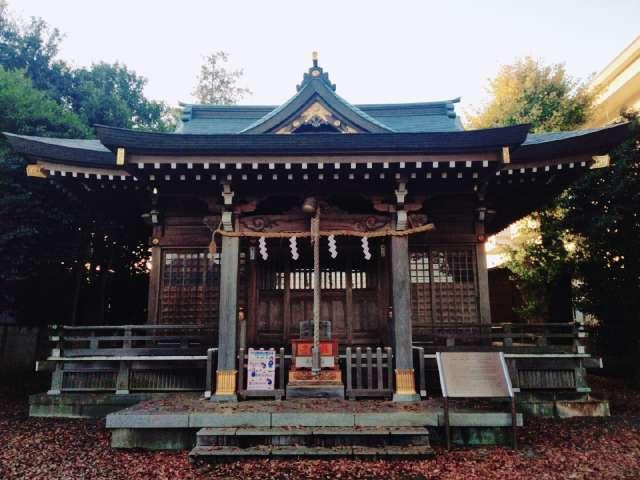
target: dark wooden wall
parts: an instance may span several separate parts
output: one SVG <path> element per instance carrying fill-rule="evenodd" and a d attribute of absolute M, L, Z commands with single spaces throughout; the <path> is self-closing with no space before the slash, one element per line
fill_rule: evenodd
<path fill-rule="evenodd" d="M 424 335 L 451 327 L 478 325 L 481 320 L 479 261 L 475 198 L 469 195 L 448 195 L 429 202 L 425 212 L 436 226 L 436 231 L 411 236 L 409 270 L 411 278 L 411 298 L 414 338 L 419 341 Z M 149 322 L 163 324 L 195 324 L 217 326 L 219 302 L 219 253 L 211 255 L 208 249 L 212 231 L 203 223 L 208 211 L 199 204 L 182 200 L 165 209 L 159 225 L 154 227 L 152 236 L 153 266 L 150 283 Z M 311 284 L 312 266 L 309 239 L 298 239 L 299 261 L 292 260 L 287 239 L 268 239 L 269 260 L 260 257 L 255 239 L 243 238 L 240 244 L 238 287 L 238 308 L 243 310 L 246 321 L 246 346 L 284 346 L 299 336 L 299 322 L 311 319 L 313 298 Z M 343 344 L 388 345 L 390 340 L 389 314 L 390 298 L 389 240 L 385 239 L 370 239 L 371 261 L 364 260 L 359 238 L 338 237 L 338 258 L 332 259 L 328 256 L 327 238 L 321 240 L 322 289 L 321 318 L 332 322 L 333 335 Z"/>

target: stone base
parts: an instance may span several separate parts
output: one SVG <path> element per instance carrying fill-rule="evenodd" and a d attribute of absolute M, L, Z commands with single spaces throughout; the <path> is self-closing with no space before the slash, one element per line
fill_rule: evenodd
<path fill-rule="evenodd" d="M 578 394 L 574 393 L 565 395 L 542 394 L 526 393 L 517 395 L 517 409 L 529 415 L 546 418 L 600 417 L 610 416 L 610 409 L 608 401 L 595 399 L 588 395 Z"/>
<path fill-rule="evenodd" d="M 238 398 L 236 394 L 214 394 L 214 395 L 210 397 L 210 400 L 216 402 L 237 402 Z"/>
<path fill-rule="evenodd" d="M 607 417 L 611 415 L 608 401 L 604 400 L 588 399 L 590 400 L 572 401 L 564 401 L 560 400 L 556 401 L 556 417 L 561 418 L 586 417 Z"/>
<path fill-rule="evenodd" d="M 394 393 L 393 396 L 392 400 L 395 402 L 411 402 L 420 401 L 421 399 L 419 395 L 417 393 L 413 394 L 402 394 Z"/>
<path fill-rule="evenodd" d="M 123 395 L 118 395 L 111 393 L 63 393 L 55 395 L 50 395 L 42 393 L 29 396 L 29 416 L 34 417 L 61 418 L 102 418 L 111 413 L 128 407 L 143 401 L 164 396 L 164 394 L 134 393 Z"/>
<path fill-rule="evenodd" d="M 286 399 L 299 398 L 328 398 L 343 399 L 345 398 L 344 389 L 344 385 L 340 383 L 336 384 L 325 383 L 317 385 L 310 382 L 297 382 L 293 383 L 289 383 L 286 388 Z"/>
<path fill-rule="evenodd" d="M 156 429 L 152 428 L 144 429 L 122 428 L 111 429 L 111 448 L 130 449 L 165 450 L 187 450 L 193 448 L 195 444 L 195 429 Z"/>

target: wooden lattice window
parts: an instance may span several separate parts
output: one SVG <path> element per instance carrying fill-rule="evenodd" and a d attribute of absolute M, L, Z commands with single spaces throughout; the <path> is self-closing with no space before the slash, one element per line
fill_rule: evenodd
<path fill-rule="evenodd" d="M 219 299 L 220 267 L 219 254 L 212 255 L 205 248 L 196 250 L 163 250 L 160 283 L 159 314 L 159 323 L 166 324 L 216 326 L 218 321 Z"/>
<path fill-rule="evenodd" d="M 451 246 L 449 247 L 427 247 L 413 248 L 410 255 L 411 300 L 414 326 L 419 327 L 443 328 L 475 324 L 479 323 L 478 294 L 475 248 L 471 246 Z"/>

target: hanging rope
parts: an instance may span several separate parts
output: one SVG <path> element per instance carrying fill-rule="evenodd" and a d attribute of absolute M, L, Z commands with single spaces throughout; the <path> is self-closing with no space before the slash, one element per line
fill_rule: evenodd
<path fill-rule="evenodd" d="M 364 232 L 348 230 L 322 230 L 318 232 L 321 237 L 335 236 L 369 237 L 370 238 L 386 236 L 404 236 L 432 230 L 436 228 L 432 222 L 428 224 L 404 230 L 395 230 L 389 228 Z M 246 231 L 242 232 L 230 231 L 224 231 L 219 228 L 213 232 L 214 237 L 216 235 L 232 237 L 275 238 L 289 238 L 293 236 L 299 237 L 310 237 L 312 232 L 306 231 L 268 232 L 260 232 Z"/>

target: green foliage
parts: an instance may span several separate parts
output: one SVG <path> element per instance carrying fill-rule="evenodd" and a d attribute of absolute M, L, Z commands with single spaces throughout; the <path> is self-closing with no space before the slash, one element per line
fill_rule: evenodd
<path fill-rule="evenodd" d="M 511 65 L 502 66 L 496 78 L 490 80 L 488 90 L 492 99 L 478 112 L 469 117 L 469 125 L 473 128 L 485 128 L 530 123 L 532 132 L 576 129 L 588 119 L 593 98 L 592 93 L 588 92 L 585 86 L 570 78 L 561 64 L 543 65 L 529 56 Z"/>
<path fill-rule="evenodd" d="M 0 135 L 0 285 L 0 312 L 10 310 L 21 320 L 46 322 L 73 321 L 79 316 L 98 323 L 108 311 L 123 315 L 114 321 L 139 321 L 144 318 L 146 241 L 149 233 L 140 220 L 140 212 L 131 205 L 144 205 L 144 199 L 127 197 L 101 196 L 95 192 L 85 197 L 73 187 L 25 176 L 26 161 L 9 150 L 5 138 Z M 91 138 L 93 124 L 102 123 L 120 127 L 169 130 L 176 124 L 165 104 L 148 100 L 142 92 L 147 81 L 122 65 L 100 63 L 87 68 L 71 68 L 57 56 L 62 35 L 39 18 L 25 23 L 10 18 L 5 2 L 0 0 L 0 131 L 31 135 L 82 138 Z M 115 302 L 105 300 L 105 292 L 111 282 L 122 294 Z"/>
<path fill-rule="evenodd" d="M 10 153 L 3 136 L 0 143 L 0 238 L 0 283 L 7 285 L 35 273 L 38 267 L 56 258 L 66 256 L 62 249 L 45 249 L 38 255 L 33 255 L 44 238 L 52 240 L 66 235 L 73 221 L 73 208 L 63 209 L 51 209 L 50 204 L 68 205 L 67 198 L 58 190 L 46 183 L 30 181 L 25 174 L 25 161 Z M 77 115 L 57 103 L 44 93 L 36 89 L 22 71 L 7 71 L 0 66 L 0 130 L 35 135 L 54 135 L 66 137 L 87 137 L 91 132 Z M 10 290 L 4 287 L 0 292 L 6 303 Z"/>
<path fill-rule="evenodd" d="M 101 62 L 88 68 L 72 68 L 65 62 L 57 58 L 59 47 L 63 37 L 57 29 L 50 29 L 42 19 L 34 18 L 23 24 L 11 18 L 6 7 L 0 9 L 0 65 L 9 70 L 24 70 L 36 88 L 46 93 L 60 104 L 71 107 L 87 125 L 102 124 L 125 128 L 139 128 L 151 130 L 168 131 L 175 127 L 175 122 L 165 103 L 148 100 L 145 96 L 143 90 L 147 80 L 119 63 L 109 64 Z"/>
<path fill-rule="evenodd" d="M 528 56 L 512 65 L 503 66 L 495 79 L 489 82 L 490 100 L 481 111 L 469 118 L 469 125 L 474 128 L 485 128 L 530 123 L 532 132 L 572 130 L 577 128 L 589 118 L 593 97 L 584 86 L 568 76 L 562 64 L 544 65 Z M 569 299 L 572 291 L 570 287 L 573 257 L 566 245 L 571 241 L 558 225 L 564 215 L 563 209 L 552 200 L 548 206 L 530 218 L 538 227 L 526 235 L 527 239 L 512 250 L 507 266 L 513 273 L 525 303 L 518 313 L 525 318 L 546 321 L 567 321 L 571 315 Z"/>
<path fill-rule="evenodd" d="M 127 128 L 140 128 L 149 130 L 162 131 L 172 130 L 175 125 L 165 104 L 146 99 L 143 91 L 147 81 L 119 63 L 111 64 L 99 63 L 93 65 L 89 68 L 80 68 L 72 72 L 72 86 L 67 97 L 74 109 L 89 125 L 102 124 Z"/>
<path fill-rule="evenodd" d="M 250 89 L 239 87 L 238 83 L 243 74 L 243 70 L 237 70 L 229 71 L 225 66 L 228 60 L 228 54 L 222 51 L 217 51 L 205 57 L 205 63 L 202 65 L 196 88 L 193 94 L 200 103 L 209 104 L 214 104 L 229 105 L 238 103 L 244 97 L 251 94 Z"/>
<path fill-rule="evenodd" d="M 0 130 L 31 135 L 73 137 L 87 138 L 90 134 L 90 130 L 82 120 L 72 111 L 68 108 L 63 107 L 46 94 L 36 89 L 30 79 L 26 77 L 24 71 L 7 71 L 0 65 L 0 119 Z"/>
<path fill-rule="evenodd" d="M 66 63 L 56 58 L 58 54 L 62 35 L 57 29 L 50 29 L 42 19 L 32 17 L 29 22 L 23 23 L 14 20 L 10 15 L 6 2 L 0 4 L 0 65 L 9 70 L 24 70 L 37 89 L 44 91 L 57 100 L 62 99 L 69 86 L 69 68 Z"/>
<path fill-rule="evenodd" d="M 638 252 L 640 233 L 640 127 L 637 117 L 627 117 L 630 122 L 630 138 L 611 154 L 613 163 L 610 167 L 593 170 L 574 185 L 559 201 L 565 212 L 559 227 L 581 237 L 575 257 L 575 276 L 580 280 L 576 299 L 583 310 L 594 315 L 601 321 L 601 341 L 608 350 L 638 354 L 640 331 L 638 316 L 640 309 L 640 258 Z"/>
<path fill-rule="evenodd" d="M 527 231 L 518 233 L 521 240 L 511 248 L 506 266 L 514 274 L 523 298 L 523 305 L 515 313 L 526 319 L 536 321 L 567 321 L 571 316 L 568 302 L 570 294 L 570 276 L 573 269 L 573 255 L 568 246 L 575 246 L 575 239 L 561 229 L 560 224 L 564 217 L 564 212 L 556 204 L 538 213 L 531 214 L 523 223 L 527 225 Z"/>

